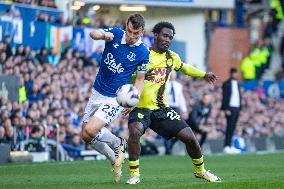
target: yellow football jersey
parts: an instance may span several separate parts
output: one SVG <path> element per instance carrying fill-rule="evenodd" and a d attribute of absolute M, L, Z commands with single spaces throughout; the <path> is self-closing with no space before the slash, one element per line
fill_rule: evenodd
<path fill-rule="evenodd" d="M 144 89 L 140 97 L 140 100 L 138 105 L 136 106 L 139 108 L 145 108 L 147 109 L 154 110 L 165 107 L 168 107 L 168 103 L 166 99 L 166 89 L 172 70 L 176 70 L 177 71 L 181 69 L 183 65 L 179 56 L 179 55 L 172 51 L 168 51 L 169 55 L 171 56 L 166 57 L 166 52 L 161 54 L 156 52 L 150 49 L 150 53 L 149 62 L 147 66 L 147 71 L 152 70 L 153 73 L 155 73 L 154 79 L 150 81 L 146 80 L 144 82 Z"/>

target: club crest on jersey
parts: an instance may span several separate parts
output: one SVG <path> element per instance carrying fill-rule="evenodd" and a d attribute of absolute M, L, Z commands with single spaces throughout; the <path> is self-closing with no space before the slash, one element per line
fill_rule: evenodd
<path fill-rule="evenodd" d="M 133 61 L 135 60 L 136 55 L 132 52 L 130 52 L 127 56 L 128 60 L 132 62 Z"/>
<path fill-rule="evenodd" d="M 104 58 L 104 63 L 108 65 L 108 67 L 112 72 L 116 73 L 120 73 L 124 71 L 124 69 L 121 64 L 121 63 L 118 64 L 116 63 L 112 53 L 108 53 L 105 59 Z"/>
<path fill-rule="evenodd" d="M 119 46 L 119 44 L 115 43 L 113 45 L 114 48 L 118 48 Z"/>

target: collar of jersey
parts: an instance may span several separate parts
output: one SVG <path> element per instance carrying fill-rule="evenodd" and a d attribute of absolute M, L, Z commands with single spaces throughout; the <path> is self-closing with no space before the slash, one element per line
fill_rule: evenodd
<path fill-rule="evenodd" d="M 126 36 L 126 34 L 125 31 L 121 40 L 121 44 L 126 44 L 126 38 L 125 40 Z M 139 46 L 142 42 L 141 38 L 139 38 L 139 39 L 135 44 L 131 45 L 128 46 Z"/>

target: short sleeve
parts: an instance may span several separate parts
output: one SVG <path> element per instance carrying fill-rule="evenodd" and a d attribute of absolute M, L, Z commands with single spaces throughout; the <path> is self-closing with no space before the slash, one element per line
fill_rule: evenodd
<path fill-rule="evenodd" d="M 178 71 L 182 68 L 183 64 L 178 54 L 174 53 L 172 57 L 173 57 L 174 69 L 176 71 Z"/>
<path fill-rule="evenodd" d="M 149 62 L 149 51 L 147 50 L 148 51 L 144 53 L 146 54 L 142 60 L 142 62 L 141 60 L 137 67 L 137 71 L 140 72 L 146 72 L 147 65 Z"/>
<path fill-rule="evenodd" d="M 109 32 L 113 33 L 114 36 L 118 35 L 119 33 L 124 32 L 120 29 L 115 27 L 112 28 L 102 29 L 103 31 L 108 32 Z"/>

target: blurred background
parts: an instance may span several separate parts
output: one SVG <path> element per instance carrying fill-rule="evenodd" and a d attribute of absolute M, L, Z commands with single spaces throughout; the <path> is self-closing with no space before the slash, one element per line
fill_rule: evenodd
<path fill-rule="evenodd" d="M 150 48 L 153 42 L 152 28 L 158 21 L 168 21 L 174 24 L 176 32 L 171 48 L 181 56 L 182 61 L 203 70 L 212 71 L 219 76 L 218 82 L 213 86 L 200 79 L 196 79 L 177 74 L 176 81 L 182 84 L 186 108 L 182 110 L 183 119 L 190 119 L 190 113 L 194 111 L 195 104 L 201 100 L 204 92 L 210 96 L 209 103 L 211 107 L 210 114 L 200 118 L 198 126 L 202 132 L 196 134 L 200 140 L 205 132 L 207 137 L 202 146 L 204 154 L 223 153 L 225 133 L 227 124 L 224 111 L 221 110 L 222 94 L 222 85 L 229 77 L 229 72 L 232 67 L 236 68 L 239 74 L 237 78 L 241 86 L 242 106 L 232 140 L 232 145 L 240 153 L 263 151 L 274 151 L 284 149 L 284 56 L 284 0 L 116 0 L 87 0 L 83 1 L 63 0 L 1 0 L 0 5 L 0 162 L 15 161 L 36 161 L 90 159 L 105 159 L 80 140 L 80 120 L 87 102 L 92 85 L 100 65 L 101 56 L 104 48 L 104 41 L 94 41 L 89 38 L 89 33 L 96 28 L 124 27 L 127 16 L 138 11 L 147 19 L 143 41 Z M 186 154 L 184 146 L 178 142 L 166 143 L 163 138 L 148 130 L 141 141 L 143 155 Z M 117 135 L 124 138 L 128 138 L 127 117 L 120 117 L 107 127 Z"/>

